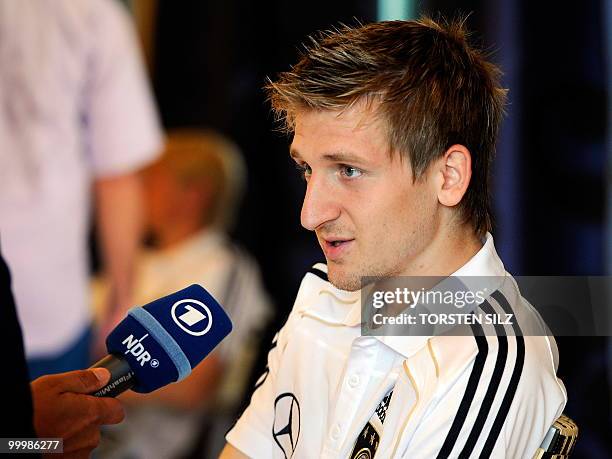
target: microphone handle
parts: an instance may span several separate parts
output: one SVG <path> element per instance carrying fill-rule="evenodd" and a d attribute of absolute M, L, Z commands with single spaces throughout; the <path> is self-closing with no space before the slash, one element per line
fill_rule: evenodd
<path fill-rule="evenodd" d="M 95 368 L 102 367 L 108 369 L 111 374 L 109 381 L 105 386 L 90 395 L 101 397 L 115 397 L 135 385 L 135 376 L 128 363 L 121 355 L 109 354 L 91 366 L 90 368 Z"/>

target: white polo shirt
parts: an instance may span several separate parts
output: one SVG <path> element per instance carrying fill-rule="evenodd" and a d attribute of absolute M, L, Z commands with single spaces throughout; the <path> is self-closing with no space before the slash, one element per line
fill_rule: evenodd
<path fill-rule="evenodd" d="M 462 457 L 531 458 L 553 422 L 561 413 L 566 402 L 565 388 L 556 376 L 557 350 L 553 339 L 545 336 L 492 336 L 382 337 L 360 336 L 360 292 L 340 291 L 326 281 L 326 266 L 317 264 L 304 278 L 288 321 L 280 331 L 268 356 L 268 368 L 256 387 L 250 404 L 226 438 L 234 447 L 253 458 L 350 458 L 358 436 L 385 396 L 393 389 L 376 453 L 377 458 L 400 457 L 415 458 Z M 512 278 L 505 270 L 495 250 L 492 237 L 488 234 L 482 249 L 454 275 L 459 276 L 494 276 L 495 292 L 487 300 L 489 306 L 499 313 L 510 307 L 521 322 L 540 322 L 537 313 L 520 295 Z"/>

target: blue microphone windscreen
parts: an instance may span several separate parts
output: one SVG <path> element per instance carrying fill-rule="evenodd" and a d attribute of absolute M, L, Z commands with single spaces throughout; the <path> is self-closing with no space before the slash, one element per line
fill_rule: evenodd
<path fill-rule="evenodd" d="M 231 320 L 215 299 L 200 285 L 194 284 L 182 290 L 154 301 L 140 308 L 132 308 L 127 317 L 107 338 L 107 346 L 110 353 L 121 353 L 127 360 L 135 374 L 137 382 L 133 389 L 139 392 L 149 392 L 174 381 L 181 380 L 229 334 L 232 328 Z M 147 343 L 143 338 L 136 345 L 136 340 L 146 334 L 150 339 Z"/>
<path fill-rule="evenodd" d="M 109 353 L 120 356 L 126 360 L 134 374 L 135 385 L 131 388 L 138 392 L 147 393 L 164 386 L 179 379 L 179 373 L 173 360 L 153 335 L 137 320 L 129 314 L 109 335 L 106 340 L 106 345 Z"/>

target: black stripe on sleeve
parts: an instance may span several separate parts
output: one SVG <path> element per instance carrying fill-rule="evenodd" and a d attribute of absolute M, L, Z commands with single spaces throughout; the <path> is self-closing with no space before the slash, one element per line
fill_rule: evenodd
<path fill-rule="evenodd" d="M 502 308 L 506 314 L 512 314 L 513 319 L 512 322 L 512 326 L 516 336 L 522 335 L 522 331 L 518 322 L 517 316 L 515 315 L 513 310 L 506 298 L 499 290 L 497 290 L 491 295 Z"/>
<path fill-rule="evenodd" d="M 514 398 L 522 372 L 524 364 L 525 350 L 524 338 L 521 331 L 520 327 L 516 321 L 513 321 L 513 327 L 515 335 L 517 351 L 517 355 L 512 375 L 506 392 L 490 432 L 479 457 L 486 458 L 490 456 L 505 421 L 508 415 L 509 409 Z M 507 314 L 513 314 L 513 310 L 505 297 L 500 291 L 496 291 L 491 296 L 497 301 Z"/>
<path fill-rule="evenodd" d="M 475 359 L 465 391 L 457 412 L 443 445 L 437 456 L 438 459 L 448 458 L 456 442 L 469 410 L 480 380 L 486 360 L 488 352 L 488 345 L 486 336 L 483 336 L 483 331 L 481 326 L 477 324 L 471 325 L 478 348 L 478 353 Z"/>
<path fill-rule="evenodd" d="M 256 382 L 254 387 L 254 391 L 261 387 L 267 378 L 270 372 L 269 366 L 267 364 L 264 370 L 264 371 L 261 376 L 260 376 Z M 268 353 L 270 353 L 275 347 L 276 349 L 279 333 L 277 332 L 274 337 L 270 346 Z"/>
<path fill-rule="evenodd" d="M 485 423 L 493 403 L 503 375 L 508 353 L 508 342 L 504 332 L 504 327 L 500 324 L 495 324 L 495 329 L 498 341 L 498 348 L 497 355 L 493 372 L 479 411 L 470 433 L 461 453 L 458 455 L 459 459 L 469 458 L 483 429 Z M 493 308 L 486 300 L 479 306 L 485 314 L 496 314 Z"/>
<path fill-rule="evenodd" d="M 266 380 L 270 372 L 269 368 L 270 367 L 266 366 L 263 373 L 262 374 L 258 379 L 254 387 L 253 391 L 255 391 L 260 387 L 261 387 Z"/>

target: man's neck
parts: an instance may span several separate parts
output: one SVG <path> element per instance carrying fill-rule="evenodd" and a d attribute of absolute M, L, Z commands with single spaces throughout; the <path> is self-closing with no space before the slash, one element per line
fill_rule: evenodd
<path fill-rule="evenodd" d="M 482 248 L 483 244 L 473 229 L 471 225 L 466 224 L 447 231 L 439 231 L 424 251 L 419 254 L 402 274 L 408 276 L 450 276 L 469 261 Z"/>

